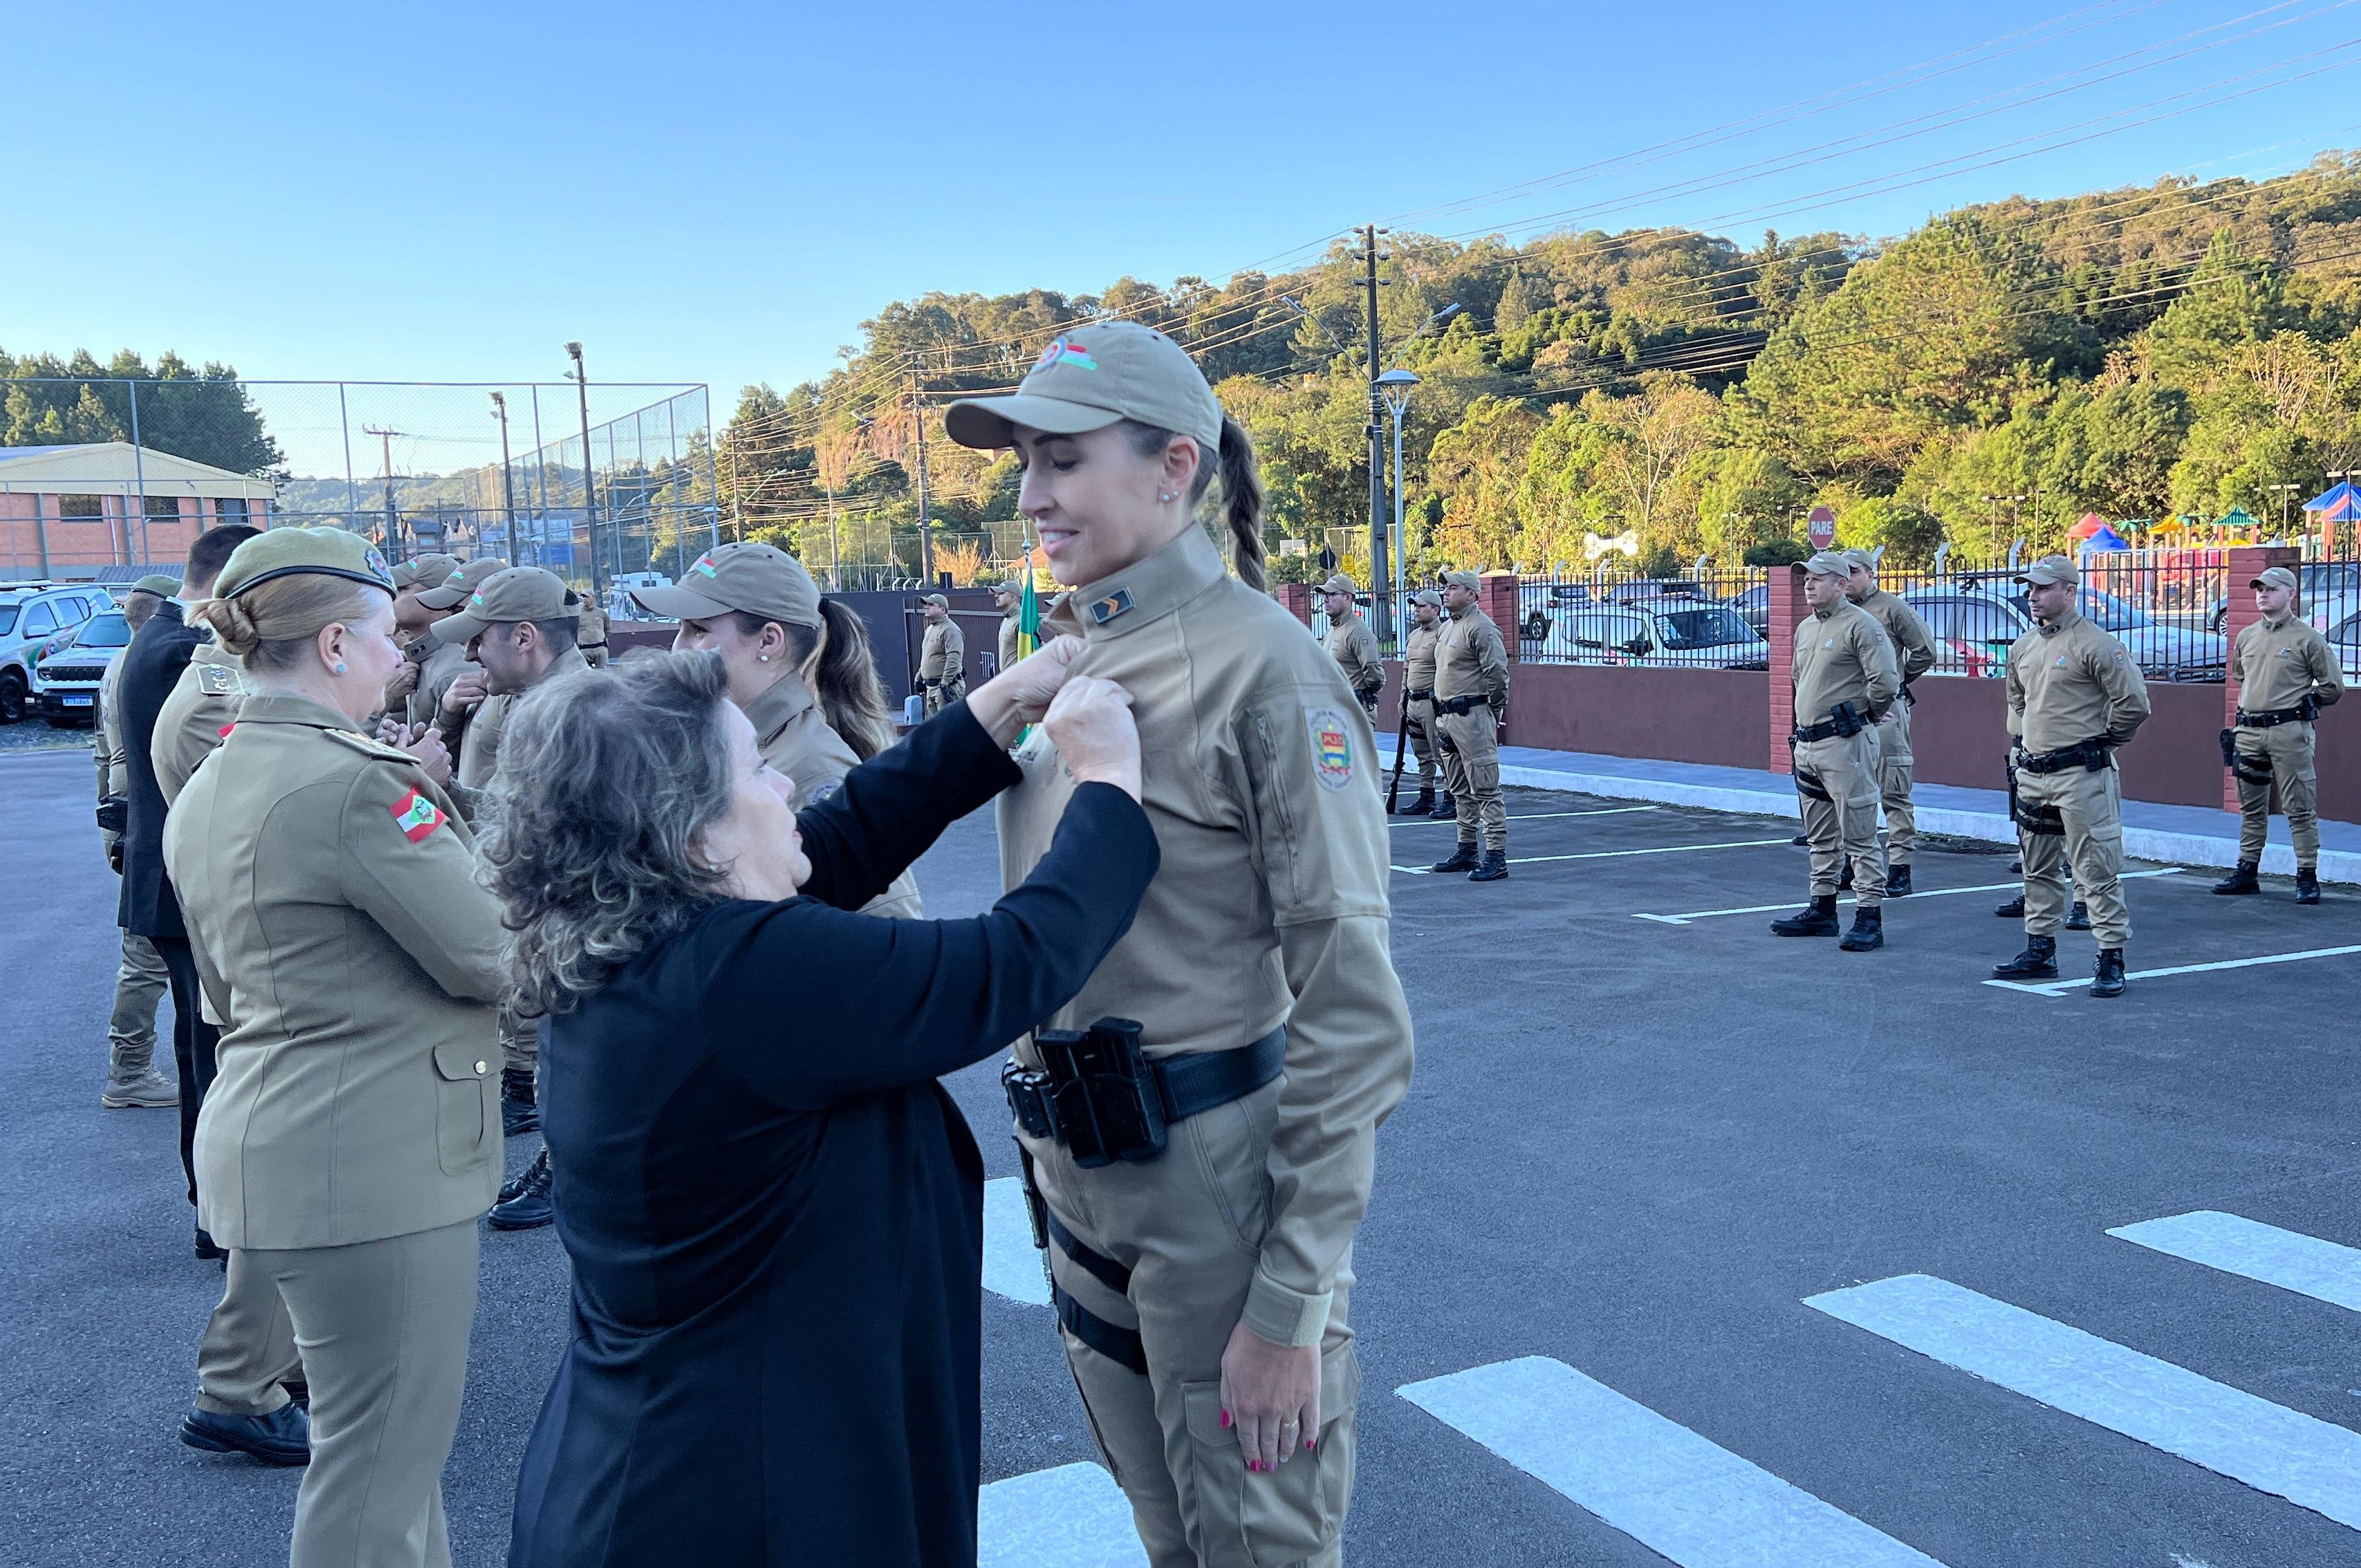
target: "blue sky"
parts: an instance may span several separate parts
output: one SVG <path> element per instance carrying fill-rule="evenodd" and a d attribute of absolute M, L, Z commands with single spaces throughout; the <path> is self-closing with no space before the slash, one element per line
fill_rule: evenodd
<path fill-rule="evenodd" d="M 790 382 L 826 370 L 878 306 L 929 290 L 1097 289 L 1119 276 L 1225 275 L 1374 216 L 1382 221 L 1761 115 L 1747 133 L 1516 201 L 1421 220 L 1437 233 L 1509 225 L 1592 202 L 1599 226 L 1696 223 L 1752 240 L 1765 226 L 1895 234 L 1945 205 L 2020 191 L 2049 195 L 2176 173 L 2273 172 L 2361 137 L 2361 69 L 2287 82 L 2293 72 L 2361 60 L 2361 4 L 2162 0 L 1647 5 L 326 5 L 298 6 L 83 5 L 16 7 L 8 23 L 11 244 L 0 249 L 0 346 L 13 351 L 133 348 L 230 361 L 250 378 L 556 378 L 566 338 L 587 342 L 594 378 L 710 381 L 724 411 L 743 381 Z M 2005 56 L 1797 120 L 1780 108 L 2031 27 Z M 1945 157 L 1975 162 L 2153 115 L 2157 123 L 1927 183 L 1905 171 Z M 1784 172 L 1743 167 L 1849 135 L 1866 149 Z M 1906 140 L 1882 126 L 1953 107 L 1977 117 Z M 2152 52 L 2044 87 L 2044 102 L 1992 97 L 2145 47 Z M 2090 86 L 2089 78 L 2194 49 L 2202 51 Z M 2235 103 L 2170 112 L 2278 82 Z"/>

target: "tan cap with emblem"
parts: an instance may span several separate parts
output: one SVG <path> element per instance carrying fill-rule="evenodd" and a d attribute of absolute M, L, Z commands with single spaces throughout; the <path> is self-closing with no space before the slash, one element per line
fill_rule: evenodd
<path fill-rule="evenodd" d="M 693 562 L 677 586 L 631 590 L 631 598 L 652 613 L 678 620 L 704 620 L 734 611 L 753 615 L 768 621 L 821 628 L 820 593 L 809 575 L 794 557 L 770 544 L 756 542 L 725 544 L 708 551 Z"/>
<path fill-rule="evenodd" d="M 1358 589 L 1349 578 L 1340 572 L 1332 576 L 1322 587 L 1322 592 L 1341 594 L 1350 597 L 1357 593 Z"/>
<path fill-rule="evenodd" d="M 1186 352 L 1169 336 L 1134 322 L 1112 322 L 1068 329 L 1049 344 L 1013 396 L 959 400 L 946 408 L 944 427 L 953 442 L 988 451 L 1013 446 L 1016 424 L 1057 434 L 1079 434 L 1127 420 L 1194 437 L 1209 458 L 1217 451 L 1224 413 L 1203 375 Z"/>
<path fill-rule="evenodd" d="M 1872 571 L 1876 570 L 1876 561 L 1872 553 L 1865 549 L 1850 548 L 1841 552 L 1850 566 Z"/>
<path fill-rule="evenodd" d="M 1440 607 L 1441 599 L 1438 590 L 1429 587 L 1421 587 L 1411 592 L 1408 597 L 1411 603 Z"/>
<path fill-rule="evenodd" d="M 139 578 L 131 586 L 130 592 L 149 594 L 161 598 L 176 597 L 180 590 L 181 583 L 179 578 L 164 574 L 152 574 Z"/>
<path fill-rule="evenodd" d="M 397 591 L 422 587 L 433 587 L 440 585 L 462 565 L 456 556 L 445 554 L 428 554 L 394 565 L 392 577 Z"/>
<path fill-rule="evenodd" d="M 429 609 L 446 610 L 456 608 L 494 575 L 509 569 L 510 564 L 503 558 L 485 557 L 460 565 L 439 586 L 421 589 L 415 596 L 417 604 Z"/>
<path fill-rule="evenodd" d="M 2266 587 L 2294 591 L 2300 587 L 2296 575 L 2286 566 L 2272 566 L 2251 579 L 2249 586 L 2255 587 Z"/>
<path fill-rule="evenodd" d="M 1457 587 L 1468 591 L 1479 591 L 1480 580 L 1477 574 L 1471 571 L 1459 570 L 1444 572 L 1439 575 L 1444 586 Z"/>
<path fill-rule="evenodd" d="M 492 625 L 578 618 L 582 602 L 570 587 L 554 574 L 537 567 L 512 567 L 491 576 L 470 597 L 467 605 L 457 613 L 435 624 L 433 630 L 442 641 L 464 643 Z"/>
<path fill-rule="evenodd" d="M 1831 550 L 1816 553 L 1805 564 L 1805 570 L 1809 575 L 1826 576 L 1840 579 L 1850 578 L 1850 563 L 1845 553 Z"/>
<path fill-rule="evenodd" d="M 947 597 L 940 593 L 931 593 L 923 596 L 921 600 L 923 604 L 948 610 L 950 607 Z"/>
<path fill-rule="evenodd" d="M 2048 555 L 2037 561 L 2015 575 L 2015 582 L 2050 586 L 2078 586 L 2079 573 L 2073 563 L 2064 555 Z"/>

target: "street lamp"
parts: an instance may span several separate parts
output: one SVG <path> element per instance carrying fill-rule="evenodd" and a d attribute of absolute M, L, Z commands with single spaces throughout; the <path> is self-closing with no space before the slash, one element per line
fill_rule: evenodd
<path fill-rule="evenodd" d="M 503 392 L 494 389 L 489 393 L 496 419 L 500 424 L 502 458 L 503 510 L 509 559 L 519 565 L 524 564 L 518 536 L 510 449 L 508 419 Z"/>
<path fill-rule="evenodd" d="M 2272 485 L 2265 488 L 2279 492 L 2281 496 L 2281 521 L 2280 537 L 2284 540 L 2289 525 L 2289 505 L 2292 495 L 2305 487 L 2291 482 Z"/>
<path fill-rule="evenodd" d="M 591 585 L 594 601 L 603 609 L 607 597 L 604 565 L 597 543 L 595 481 L 587 396 L 587 372 L 584 368 L 582 345 L 577 341 L 568 341 L 564 347 L 575 365 L 566 376 L 577 384 L 586 485 L 585 524 L 591 567 Z"/>
<path fill-rule="evenodd" d="M 1407 549 L 1404 530 L 1404 484 L 1403 419 L 1411 389 L 1422 379 L 1407 368 L 1396 367 L 1378 376 L 1376 383 L 1391 420 L 1393 442 L 1393 569 L 1391 604 L 1384 624 L 1394 625 L 1392 611 L 1399 610 L 1403 589 L 1403 558 Z M 1370 587 L 1374 597 L 1378 587 L 1374 579 Z"/>

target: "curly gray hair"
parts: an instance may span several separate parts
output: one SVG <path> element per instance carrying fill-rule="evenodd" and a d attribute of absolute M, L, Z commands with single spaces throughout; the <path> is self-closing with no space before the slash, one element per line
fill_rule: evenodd
<path fill-rule="evenodd" d="M 682 927 L 699 909 L 724 894 L 725 879 L 692 851 L 697 834 L 730 809 L 733 769 L 721 718 L 727 698 L 725 667 L 717 652 L 651 652 L 635 654 L 606 671 L 582 670 L 547 680 L 517 703 L 504 730 L 491 823 L 478 845 L 487 883 L 505 906 L 506 961 L 521 1009 L 534 1016 L 567 1012 L 653 942 Z"/>

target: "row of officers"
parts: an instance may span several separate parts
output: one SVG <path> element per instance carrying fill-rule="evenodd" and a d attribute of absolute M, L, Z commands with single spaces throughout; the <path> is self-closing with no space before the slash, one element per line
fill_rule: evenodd
<path fill-rule="evenodd" d="M 1819 552 L 1803 568 L 1810 616 L 1795 629 L 1792 666 L 1792 772 L 1810 858 L 1808 905 L 1770 926 L 1779 937 L 1834 936 L 1847 952 L 1883 947 L 1884 901 L 1911 894 L 1916 832 L 1911 684 L 1933 669 L 1938 651 L 1928 629 L 1906 602 L 1878 586 L 1874 556 L 1854 550 Z M 1993 969 L 1995 979 L 2056 979 L 2059 929 L 2092 930 L 2099 946 L 2091 994 L 2122 995 L 2130 922 L 2121 888 L 2123 850 L 2118 749 L 2130 741 L 2150 713 L 2139 664 L 2112 635 L 2078 612 L 2079 570 L 2067 556 L 2046 556 L 2018 576 L 2034 622 L 2005 658 L 2008 791 L 2025 890 L 1995 911 L 2024 921 L 2026 949 Z M 1457 818 L 1461 840 L 1455 855 L 1432 869 L 1487 881 L 1505 876 L 1506 818 L 1499 784 L 1497 726 L 1506 720 L 1508 666 L 1501 633 L 1478 608 L 1476 575 L 1457 571 L 1411 595 L 1401 737 L 1417 751 L 1421 786 L 1407 813 Z M 2255 894 L 2274 791 L 2290 826 L 2299 904 L 2319 903 L 2314 719 L 2345 693 L 2341 665 L 2320 631 L 2297 614 L 2295 573 L 2272 566 L 2248 583 L 2260 618 L 2243 630 L 2230 656 L 2242 706 L 2221 737 L 2223 762 L 2235 781 L 2242 814 L 2238 865 L 2213 888 L 2222 894 Z M 1371 716 L 1385 678 L 1378 639 L 1355 610 L 1355 585 L 1338 574 L 1322 590 L 1330 626 L 1324 643 Z M 1839 920 L 1838 894 L 1851 890 L 1857 902 L 1850 929 Z M 1440 755 L 1445 790 L 1438 806 L 1433 778 Z"/>

